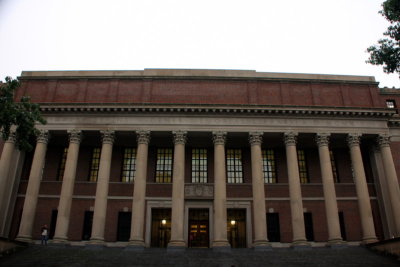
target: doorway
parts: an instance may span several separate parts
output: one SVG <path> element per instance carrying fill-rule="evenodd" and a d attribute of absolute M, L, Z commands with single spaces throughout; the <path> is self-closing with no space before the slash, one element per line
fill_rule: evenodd
<path fill-rule="evenodd" d="M 228 241 L 229 241 L 232 248 L 246 248 L 246 209 L 228 209 L 227 212 L 227 219 L 228 219 L 227 223 Z"/>
<path fill-rule="evenodd" d="M 171 224 L 171 209 L 152 209 L 151 213 L 152 217 L 151 230 L 151 247 L 155 247 L 166 248 L 170 240 Z"/>
<path fill-rule="evenodd" d="M 82 240 L 90 240 L 92 228 L 93 218 L 93 211 L 85 211 L 84 218 L 83 231 L 82 236 Z"/>
<path fill-rule="evenodd" d="M 189 222 L 188 245 L 189 247 L 204 248 L 209 248 L 209 209 L 189 209 Z"/>
<path fill-rule="evenodd" d="M 279 213 L 267 213 L 267 236 L 269 241 L 272 242 L 280 242 L 280 228 L 279 217 Z"/>
<path fill-rule="evenodd" d="M 119 212 L 118 217 L 117 239 L 117 241 L 121 241 L 124 242 L 129 241 L 131 229 L 131 212 Z"/>

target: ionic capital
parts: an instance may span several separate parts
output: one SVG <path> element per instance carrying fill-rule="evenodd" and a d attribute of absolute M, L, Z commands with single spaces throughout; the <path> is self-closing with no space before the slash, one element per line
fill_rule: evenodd
<path fill-rule="evenodd" d="M 143 144 L 148 145 L 150 141 L 150 131 L 146 131 L 142 130 L 140 131 L 136 131 L 137 137 L 137 143 L 139 144 Z"/>
<path fill-rule="evenodd" d="M 251 146 L 256 145 L 261 145 L 263 140 L 263 132 L 250 132 L 249 135 L 249 142 Z"/>
<path fill-rule="evenodd" d="M 187 132 L 185 131 L 174 131 L 172 132 L 173 134 L 174 138 L 174 142 L 175 146 L 177 144 L 183 144 L 183 146 L 186 142 L 187 138 Z"/>
<path fill-rule="evenodd" d="M 80 130 L 70 130 L 68 131 L 69 137 L 69 141 L 70 143 L 79 144 L 81 140 L 82 137 L 81 132 Z"/>
<path fill-rule="evenodd" d="M 376 139 L 377 143 L 378 143 L 380 148 L 382 147 L 386 147 L 390 145 L 390 138 L 392 137 L 386 134 L 380 134 Z"/>
<path fill-rule="evenodd" d="M 114 136 L 115 132 L 110 130 L 105 130 L 107 131 L 101 131 L 102 137 L 102 143 L 105 144 L 113 144 L 114 140 Z"/>
<path fill-rule="evenodd" d="M 318 133 L 316 136 L 316 141 L 319 147 L 324 146 L 328 146 L 329 144 L 330 134 L 328 133 Z"/>
<path fill-rule="evenodd" d="M 287 146 L 292 145 L 296 145 L 297 141 L 297 138 L 298 134 L 294 132 L 285 132 L 284 135 L 284 141 Z"/>
<path fill-rule="evenodd" d="M 38 144 L 39 143 L 47 144 L 49 140 L 50 136 L 49 132 L 46 130 L 40 130 L 39 133 L 36 138 Z"/>
<path fill-rule="evenodd" d="M 214 145 L 225 145 L 227 132 L 218 131 L 220 132 L 215 132 L 211 133 L 213 134 L 213 139 Z"/>
<path fill-rule="evenodd" d="M 347 140 L 349 147 L 358 146 L 359 146 L 360 142 L 361 134 L 359 133 L 350 133 L 352 134 L 348 134 L 347 139 Z"/>

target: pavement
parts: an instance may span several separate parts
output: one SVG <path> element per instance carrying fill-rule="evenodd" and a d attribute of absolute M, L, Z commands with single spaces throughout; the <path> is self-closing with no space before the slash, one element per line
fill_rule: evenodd
<path fill-rule="evenodd" d="M 313 248 L 296 250 L 289 248 L 276 248 L 266 251 L 256 251 L 252 249 L 232 249 L 227 252 L 218 252 L 211 249 L 186 249 L 182 251 L 172 251 L 164 249 L 148 248 L 141 251 L 115 247 L 52 246 L 33 245 L 14 253 L 0 257 L 0 266 L 66 266 L 70 267 L 81 266 L 171 266 L 207 267 L 220 266 L 226 267 L 253 266 L 282 266 L 286 267 L 295 266 L 322 266 L 326 267 L 333 266 L 344 266 L 348 267 L 363 266 L 400 266 L 400 261 L 396 258 L 381 255 L 359 246 L 354 247 L 350 246 L 338 248 Z"/>

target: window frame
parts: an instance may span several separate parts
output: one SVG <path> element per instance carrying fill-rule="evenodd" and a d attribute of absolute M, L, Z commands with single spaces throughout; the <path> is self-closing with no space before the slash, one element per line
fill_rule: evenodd
<path fill-rule="evenodd" d="M 243 168 L 243 153 L 242 149 L 238 148 L 231 148 L 226 150 L 226 169 L 227 183 L 232 184 L 239 184 L 244 183 Z M 234 157 L 230 158 L 230 152 L 233 152 Z M 239 156 L 239 158 L 236 157 Z"/>
<path fill-rule="evenodd" d="M 208 149 L 206 148 L 192 148 L 191 151 L 191 183 L 208 183 Z M 197 156 L 198 157 L 194 158 L 194 151 L 198 152 Z M 194 169 L 194 167 L 196 167 L 199 169 Z M 204 156 L 206 157 L 201 157 Z M 196 163 L 198 164 L 193 164 Z"/>
<path fill-rule="evenodd" d="M 123 183 L 133 183 L 135 179 L 136 167 L 137 148 L 135 147 L 124 147 L 123 152 L 123 157 L 122 166 L 121 177 L 120 181 Z M 127 154 L 128 150 L 132 150 L 131 151 Z M 124 174 L 128 173 L 128 175 Z"/>
<path fill-rule="evenodd" d="M 173 171 L 173 148 L 157 148 L 156 151 L 156 158 L 155 179 L 155 183 L 172 183 Z M 162 151 L 164 151 L 163 154 L 158 154 Z M 165 156 L 162 158 L 158 156 L 162 156 L 160 155 Z"/>
<path fill-rule="evenodd" d="M 61 153 L 60 153 L 61 155 L 60 160 L 58 165 L 57 174 L 57 178 L 56 176 L 57 181 L 62 181 L 65 171 L 66 163 L 68 152 L 68 147 L 64 147 Z"/>
<path fill-rule="evenodd" d="M 101 153 L 101 148 L 99 147 L 93 147 L 92 150 L 90 162 L 89 172 L 88 181 L 91 182 L 97 182 L 98 178 L 100 161 Z"/>
<path fill-rule="evenodd" d="M 303 149 L 297 149 L 297 154 L 298 166 L 300 182 L 302 184 L 306 184 L 310 183 L 309 170 L 308 172 L 307 160 L 306 151 Z"/>
<path fill-rule="evenodd" d="M 273 149 L 262 149 L 262 157 L 263 175 L 264 183 L 267 184 L 277 183 L 277 179 L 276 164 L 275 150 Z M 272 159 L 267 156 L 272 156 Z M 270 161 L 271 162 L 273 163 L 271 165 Z"/>

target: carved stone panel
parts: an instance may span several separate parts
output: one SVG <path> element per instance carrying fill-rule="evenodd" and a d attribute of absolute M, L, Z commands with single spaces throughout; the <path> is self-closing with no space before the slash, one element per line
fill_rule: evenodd
<path fill-rule="evenodd" d="M 213 199 L 214 195 L 214 189 L 212 184 L 186 184 L 185 187 L 185 198 L 188 199 Z"/>

